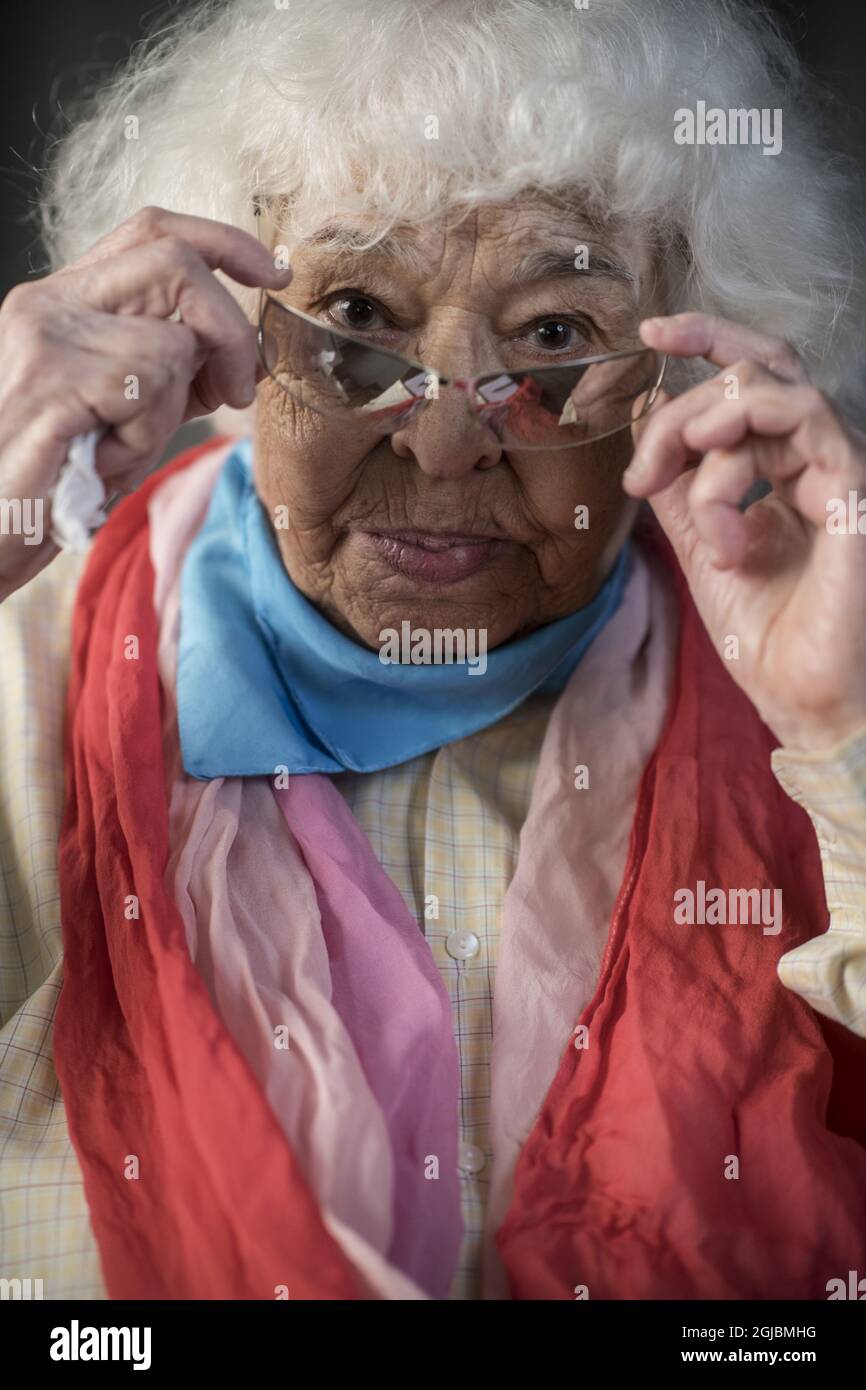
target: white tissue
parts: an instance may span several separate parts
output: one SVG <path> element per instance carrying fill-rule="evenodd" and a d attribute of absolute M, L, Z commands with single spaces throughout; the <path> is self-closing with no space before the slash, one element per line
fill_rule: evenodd
<path fill-rule="evenodd" d="M 106 498 L 105 486 L 96 471 L 95 455 L 96 447 L 104 431 L 94 430 L 87 434 L 75 436 L 70 442 L 66 461 L 62 468 L 53 494 L 51 535 L 55 543 L 63 549 L 81 554 L 88 550 L 91 539 L 91 531 L 102 525 L 106 518 L 103 508 Z"/>

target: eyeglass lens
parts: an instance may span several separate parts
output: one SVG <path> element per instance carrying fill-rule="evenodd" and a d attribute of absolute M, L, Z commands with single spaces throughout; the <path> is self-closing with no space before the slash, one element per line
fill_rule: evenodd
<path fill-rule="evenodd" d="M 477 379 L 470 407 L 505 446 L 529 449 L 561 448 L 599 438 L 627 426 L 635 416 L 635 402 L 644 395 L 643 409 L 648 408 L 661 377 L 662 362 L 653 349 L 639 348 L 595 361 L 492 373 Z M 324 415 L 354 416 L 374 430 L 385 434 L 403 426 L 425 402 L 445 390 L 434 375 L 399 357 L 293 313 L 267 297 L 264 302 L 260 334 L 261 359 L 272 377 L 299 404 Z"/>

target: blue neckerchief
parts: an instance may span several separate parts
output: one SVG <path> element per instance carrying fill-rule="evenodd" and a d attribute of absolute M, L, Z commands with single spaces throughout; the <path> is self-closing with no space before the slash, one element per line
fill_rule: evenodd
<path fill-rule="evenodd" d="M 390 767 L 492 725 L 536 691 L 561 691 L 588 646 L 618 608 L 630 565 L 629 546 L 624 547 L 610 576 L 588 607 L 486 653 L 487 671 L 470 674 L 471 664 L 382 664 L 378 654 L 342 634 L 297 590 L 285 570 L 270 524 L 253 486 L 251 441 L 245 438 L 232 450 L 219 477 L 204 525 L 192 543 L 183 564 L 177 690 L 180 739 L 185 770 L 197 779 L 266 774 L 285 767 L 290 773 L 369 771 Z"/>

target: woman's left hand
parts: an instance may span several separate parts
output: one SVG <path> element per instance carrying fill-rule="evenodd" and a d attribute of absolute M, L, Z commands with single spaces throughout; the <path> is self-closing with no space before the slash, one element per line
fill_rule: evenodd
<path fill-rule="evenodd" d="M 857 503 L 866 496 L 866 437 L 843 419 L 831 400 L 809 384 L 803 364 L 788 344 L 700 312 L 644 321 L 640 332 L 646 344 L 674 357 L 703 357 L 721 369 L 718 375 L 672 399 L 668 396 L 633 428 L 637 451 L 623 481 L 630 495 L 648 499 L 672 544 L 702 618 L 717 650 L 768 726 L 786 747 L 805 751 L 823 749 L 866 726 L 866 500 L 860 513 Z M 738 503 L 758 478 L 772 482 L 773 492 L 740 513 Z"/>

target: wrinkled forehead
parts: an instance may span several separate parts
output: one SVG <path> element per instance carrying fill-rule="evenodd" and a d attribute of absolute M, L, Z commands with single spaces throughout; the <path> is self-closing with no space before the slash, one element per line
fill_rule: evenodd
<path fill-rule="evenodd" d="M 287 242 L 296 276 L 315 278 L 355 274 L 368 268 L 407 287 L 424 287 L 430 292 L 484 287 L 503 292 L 562 276 L 577 277 L 596 293 L 622 304 L 644 302 L 654 272 L 649 237 L 624 223 L 592 216 L 575 200 L 566 201 L 529 193 L 506 204 L 489 203 L 416 221 L 405 219 L 388 224 L 356 206 L 306 212 L 302 230 L 290 235 Z"/>

